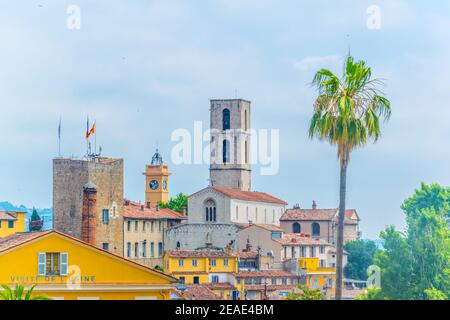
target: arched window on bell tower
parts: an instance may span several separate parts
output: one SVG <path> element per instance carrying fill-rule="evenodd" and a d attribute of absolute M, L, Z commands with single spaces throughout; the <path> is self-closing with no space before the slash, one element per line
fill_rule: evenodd
<path fill-rule="evenodd" d="M 225 164 L 230 162 L 230 144 L 228 140 L 224 139 L 223 142 L 222 149 L 223 147 L 223 163 Z"/>
<path fill-rule="evenodd" d="M 225 109 L 222 112 L 223 131 L 231 129 L 230 128 L 230 111 L 229 109 Z"/>
<path fill-rule="evenodd" d="M 205 221 L 208 222 L 216 222 L 217 220 L 216 204 L 214 200 L 210 199 L 204 203 L 205 211 Z"/>

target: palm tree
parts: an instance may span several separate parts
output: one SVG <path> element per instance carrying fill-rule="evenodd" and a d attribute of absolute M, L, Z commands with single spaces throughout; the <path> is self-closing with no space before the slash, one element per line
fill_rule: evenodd
<path fill-rule="evenodd" d="M 51 300 L 47 297 L 43 296 L 32 296 L 33 291 L 36 285 L 33 285 L 25 294 L 25 289 L 23 285 L 16 285 L 14 289 L 14 290 L 9 287 L 10 286 L 2 285 L 4 292 L 0 292 L 0 300 Z"/>
<path fill-rule="evenodd" d="M 347 169 L 350 158 L 350 154 L 353 150 L 366 144 L 368 139 L 378 140 L 381 134 L 380 127 L 380 119 L 388 120 L 391 114 L 390 102 L 378 88 L 384 83 L 378 79 L 372 79 L 371 68 L 363 61 L 355 62 L 352 56 L 348 55 L 344 64 L 344 73 L 341 79 L 328 70 L 324 69 L 320 70 L 315 74 L 312 85 L 317 88 L 319 94 L 314 105 L 314 114 L 310 122 L 309 133 L 310 138 L 317 137 L 322 140 L 326 140 L 337 147 L 337 153 L 340 164 L 340 198 L 338 219 L 336 275 L 336 299 L 340 300 L 342 296 L 343 270 L 343 237 L 345 210 Z"/>

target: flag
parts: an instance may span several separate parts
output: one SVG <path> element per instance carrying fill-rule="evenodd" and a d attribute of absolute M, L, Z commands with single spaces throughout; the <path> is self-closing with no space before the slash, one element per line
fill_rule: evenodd
<path fill-rule="evenodd" d="M 93 134 L 95 134 L 96 124 L 95 120 L 94 123 L 90 129 L 89 128 L 89 122 L 88 125 L 88 130 L 86 134 L 86 139 L 90 139 L 88 138 Z"/>
<path fill-rule="evenodd" d="M 89 130 L 90 128 L 89 123 L 89 119 L 87 116 L 87 120 L 86 135 L 86 139 L 90 138 L 89 137 Z"/>

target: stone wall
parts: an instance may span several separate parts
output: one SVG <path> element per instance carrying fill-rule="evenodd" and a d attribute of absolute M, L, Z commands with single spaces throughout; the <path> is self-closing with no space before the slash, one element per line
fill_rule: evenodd
<path fill-rule="evenodd" d="M 123 159 L 113 159 L 101 158 L 94 161 L 67 159 L 62 159 L 58 158 L 53 160 L 53 201 L 54 229 L 75 237 L 81 239 L 81 233 L 82 199 L 83 186 L 88 183 L 94 183 L 97 187 L 97 206 L 96 241 L 98 247 L 102 247 L 102 243 L 108 243 L 109 247 L 109 251 L 116 254 L 123 255 L 123 245 L 122 212 L 124 195 L 123 186 Z M 102 209 L 109 209 L 109 224 L 104 224 L 102 220 Z"/>

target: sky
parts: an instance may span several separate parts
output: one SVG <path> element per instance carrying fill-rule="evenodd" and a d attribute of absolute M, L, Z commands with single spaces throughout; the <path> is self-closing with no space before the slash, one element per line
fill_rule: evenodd
<path fill-rule="evenodd" d="M 238 97 L 252 101 L 252 124 L 254 128 L 280 129 L 280 169 L 275 176 L 260 176 L 257 165 L 253 173 L 253 189 L 269 193 L 307 209 L 315 199 L 320 208 L 336 208 L 338 204 L 339 168 L 335 148 L 327 143 L 307 138 L 307 131 L 316 91 L 309 85 L 317 69 L 327 68 L 338 74 L 342 72 L 342 63 L 349 51 L 357 59 L 364 59 L 373 70 L 374 77 L 385 79 L 384 92 L 391 101 L 393 112 L 390 122 L 383 124 L 382 140 L 352 152 L 348 176 L 347 206 L 357 210 L 361 218 L 361 229 L 365 238 L 375 238 L 386 225 L 406 226 L 400 205 L 423 182 L 450 186 L 450 3 L 442 1 L 371 0 L 314 1 L 286 0 L 178 0 L 92 1 L 31 0 L 24 2 L 3 0 L 0 6 L 0 40 L 0 117 L 1 121 L 0 200 L 29 206 L 48 207 L 52 206 L 52 158 L 58 155 L 57 129 L 60 116 L 62 120 L 61 149 L 63 156 L 81 158 L 85 152 L 86 115 L 97 122 L 97 141 L 106 156 L 125 158 L 125 197 L 143 201 L 145 184 L 142 173 L 157 146 L 171 169 L 170 186 L 171 196 L 181 192 L 191 194 L 208 185 L 208 165 L 173 165 L 170 154 L 175 144 L 170 137 L 174 130 L 184 128 L 193 131 L 194 121 L 209 123 L 209 99 Z M 73 17 L 68 7 L 75 4 L 80 10 L 80 29 L 67 28 L 67 19 Z M 373 18 L 372 5 L 379 7 L 380 29 L 368 28 L 367 20 Z"/>

